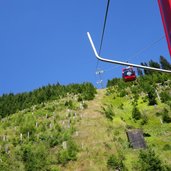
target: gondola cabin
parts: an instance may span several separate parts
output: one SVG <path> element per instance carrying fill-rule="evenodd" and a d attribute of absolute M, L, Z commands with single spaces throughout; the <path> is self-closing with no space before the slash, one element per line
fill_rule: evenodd
<path fill-rule="evenodd" d="M 132 67 L 130 67 L 122 69 L 122 77 L 125 82 L 130 81 L 134 81 L 136 79 L 136 75 L 135 72 Z"/>

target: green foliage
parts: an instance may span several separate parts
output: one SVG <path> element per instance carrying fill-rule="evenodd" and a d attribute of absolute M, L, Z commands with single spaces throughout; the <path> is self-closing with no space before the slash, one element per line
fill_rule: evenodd
<path fill-rule="evenodd" d="M 113 78 L 112 80 L 108 80 L 107 85 L 107 87 L 109 87 L 113 86 L 118 85 L 119 82 L 121 82 L 121 79 L 117 78 Z"/>
<path fill-rule="evenodd" d="M 139 95 L 138 94 L 134 94 L 133 99 L 133 103 L 132 103 L 135 107 L 138 103 Z"/>
<path fill-rule="evenodd" d="M 117 170 L 121 170 L 126 171 L 127 170 L 123 163 L 123 159 L 120 157 L 118 157 L 112 154 L 113 155 L 109 156 L 109 159 L 107 161 L 107 167 L 111 170 L 115 170 L 113 171 Z"/>
<path fill-rule="evenodd" d="M 35 126 L 36 122 L 34 117 L 31 115 L 26 116 L 28 117 L 24 117 L 23 121 L 19 124 L 22 125 L 20 127 L 20 131 L 21 133 L 26 135 L 29 131 L 30 136 L 31 135 L 35 132 Z"/>
<path fill-rule="evenodd" d="M 117 107 L 122 110 L 125 109 L 123 108 L 124 104 L 122 103 Z"/>
<path fill-rule="evenodd" d="M 145 114 L 141 116 L 142 122 L 141 120 L 141 125 L 144 125 L 148 123 L 148 118 Z"/>
<path fill-rule="evenodd" d="M 24 162 L 26 171 L 34 171 L 41 170 L 43 171 L 47 170 L 47 160 L 48 154 L 47 149 L 45 145 L 41 143 L 35 145 L 33 144 L 27 143 L 29 144 L 25 144 L 21 147 L 22 157 L 22 161 Z"/>
<path fill-rule="evenodd" d="M 166 103 L 166 102 L 171 100 L 171 96 L 170 96 L 169 92 L 164 91 L 160 93 L 161 102 Z"/>
<path fill-rule="evenodd" d="M 4 151 L 3 153 L 1 148 L 1 155 L 0 160 L 1 158 L 0 165 L 0 170 L 3 171 L 12 171 L 14 170 L 21 171 L 25 170 L 25 167 L 22 162 L 18 160 L 18 157 L 17 159 L 13 152 L 9 153 L 11 154 L 8 154 Z"/>
<path fill-rule="evenodd" d="M 121 90 L 123 91 L 120 91 L 120 97 L 123 97 L 127 95 L 127 92 L 125 90 Z"/>
<path fill-rule="evenodd" d="M 139 169 L 142 171 L 166 171 L 166 167 L 164 166 L 159 158 L 152 149 L 146 149 L 148 150 L 140 151 L 138 165 L 139 165 Z"/>
<path fill-rule="evenodd" d="M 86 109 L 88 108 L 88 105 L 85 103 L 83 103 L 83 108 Z"/>
<path fill-rule="evenodd" d="M 171 123 L 171 117 L 170 117 L 167 109 L 164 109 L 164 111 L 162 117 L 164 123 Z"/>
<path fill-rule="evenodd" d="M 63 166 L 67 164 L 69 160 L 69 155 L 67 150 L 61 150 L 58 154 L 57 159 L 58 157 L 58 163 L 63 165 Z"/>
<path fill-rule="evenodd" d="M 162 69 L 164 69 L 171 70 L 171 65 L 167 60 L 167 59 L 162 56 L 160 56 L 160 61 Z"/>
<path fill-rule="evenodd" d="M 84 83 L 82 86 L 82 92 L 81 92 L 83 100 L 93 100 L 95 96 L 96 92 L 96 90 L 92 84 L 90 83 Z"/>
<path fill-rule="evenodd" d="M 141 118 L 141 113 L 137 107 L 135 105 L 132 110 L 132 118 L 136 120 L 142 119 Z"/>
<path fill-rule="evenodd" d="M 149 61 L 149 66 L 155 68 L 160 68 L 160 64 L 159 63 L 152 60 Z M 156 71 L 149 70 L 148 72 L 150 73 L 148 74 L 152 74 Z"/>
<path fill-rule="evenodd" d="M 126 88 L 131 86 L 132 84 L 133 86 L 133 82 L 126 82 L 122 80 L 124 79 L 115 78 L 111 80 L 108 80 L 107 85 L 108 88 L 112 86 L 117 86 L 117 89 L 120 91 L 124 91 Z"/>
<path fill-rule="evenodd" d="M 163 148 L 163 150 L 166 150 L 164 151 L 170 150 L 171 152 L 171 145 L 169 144 L 165 144 Z"/>
<path fill-rule="evenodd" d="M 148 90 L 148 95 L 149 105 L 153 105 L 157 104 L 156 98 L 156 94 L 154 88 L 153 90 L 152 88 Z"/>
<path fill-rule="evenodd" d="M 22 110 L 38 104 L 43 104 L 48 101 L 61 98 L 61 97 L 65 97 L 69 94 L 75 94 L 73 95 L 79 94 L 83 101 L 84 100 L 91 100 L 95 97 L 96 91 L 95 87 L 90 83 L 76 84 L 72 84 L 65 86 L 61 85 L 58 83 L 53 85 L 44 86 L 31 92 L 26 93 L 22 93 L 14 95 L 13 93 L 7 94 L 2 95 L 0 98 L 0 114 L 2 118 L 6 116 L 14 113 L 20 110 Z"/>
<path fill-rule="evenodd" d="M 65 103 L 65 107 L 66 105 L 69 109 L 73 109 L 74 108 L 74 104 L 73 104 L 72 100 L 67 101 Z"/>
<path fill-rule="evenodd" d="M 68 141 L 67 144 L 67 149 L 61 149 L 60 152 L 59 152 L 57 157 L 59 165 L 60 164 L 65 165 L 70 161 L 72 160 L 73 161 L 77 159 L 77 155 L 78 149 L 77 145 L 72 141 Z"/>
<path fill-rule="evenodd" d="M 115 115 L 113 110 L 113 106 L 111 105 L 107 106 L 106 108 L 104 107 L 102 107 L 103 112 L 105 115 L 107 119 L 112 120 L 113 120 L 113 118 Z"/>

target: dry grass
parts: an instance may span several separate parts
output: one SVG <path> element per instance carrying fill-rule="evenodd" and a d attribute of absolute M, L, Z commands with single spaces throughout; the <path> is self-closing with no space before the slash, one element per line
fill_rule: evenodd
<path fill-rule="evenodd" d="M 105 117 L 101 114 L 102 99 L 103 99 L 105 92 L 106 91 L 102 89 L 97 91 L 98 92 L 94 100 L 87 103 L 88 104 L 88 108 L 79 112 L 82 112 L 82 119 L 77 123 L 76 127 L 78 131 L 78 136 L 75 137 L 75 139 L 80 148 L 80 152 L 79 152 L 77 161 L 69 163 L 66 168 L 62 170 L 69 171 L 73 170 L 76 171 L 95 171 L 104 170 L 102 171 L 108 170 L 106 165 L 108 154 L 110 151 L 114 152 L 115 150 L 114 146 L 110 148 L 108 144 L 112 143 L 111 137 L 110 136 L 107 131 L 108 124 L 109 124 Z"/>

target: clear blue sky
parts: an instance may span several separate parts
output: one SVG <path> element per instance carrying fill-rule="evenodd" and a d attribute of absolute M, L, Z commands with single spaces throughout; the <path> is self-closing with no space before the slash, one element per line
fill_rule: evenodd
<path fill-rule="evenodd" d="M 19 0 L 0 0 L 0 57 L 1 61 L 0 74 L 0 94 L 12 92 L 16 93 L 20 92 L 29 91 L 44 85 L 51 84 L 58 82 L 61 84 L 80 83 L 87 81 L 92 82 L 95 86 L 98 78 L 95 74 L 97 61 L 94 55 L 85 32 L 89 31 L 93 38 L 95 45 L 99 48 L 103 23 L 107 0 L 31 0 L 27 1 Z M 137 63 L 148 61 L 152 59 L 158 62 L 160 54 L 164 56 L 170 61 L 170 59 L 165 38 L 156 45 L 136 57 L 133 57 L 136 52 L 142 49 L 163 36 L 164 32 L 158 7 L 157 0 L 111 0 L 105 34 L 101 56 L 116 60 L 127 61 Z M 99 62 L 99 66 L 106 71 L 103 76 L 104 82 L 114 77 L 121 77 L 121 66 Z"/>

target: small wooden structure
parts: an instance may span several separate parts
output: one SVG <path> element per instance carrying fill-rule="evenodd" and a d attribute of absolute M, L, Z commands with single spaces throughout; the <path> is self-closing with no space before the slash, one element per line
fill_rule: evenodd
<path fill-rule="evenodd" d="M 139 129 L 130 129 L 132 130 L 127 130 L 126 132 L 128 139 L 128 140 L 130 143 L 130 145 L 133 149 L 146 148 L 146 145 L 143 134 L 143 131 Z"/>

